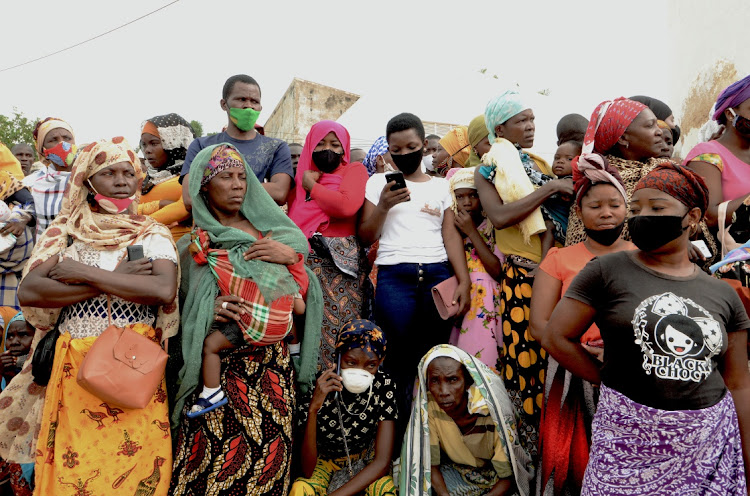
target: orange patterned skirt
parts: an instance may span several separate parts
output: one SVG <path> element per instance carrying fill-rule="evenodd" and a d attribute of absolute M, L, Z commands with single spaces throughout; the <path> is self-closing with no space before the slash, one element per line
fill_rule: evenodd
<path fill-rule="evenodd" d="M 54 365 L 46 393 L 40 434 L 36 452 L 36 493 L 46 495 L 88 495 L 113 494 L 155 496 L 165 496 L 168 490 L 172 468 L 171 442 L 166 391 L 163 381 L 146 409 L 123 409 L 109 405 L 79 386 L 76 379 L 80 364 L 97 337 L 74 339 L 66 331 L 57 341 Z M 156 340 L 154 329 L 144 324 L 133 324 L 133 330 Z"/>

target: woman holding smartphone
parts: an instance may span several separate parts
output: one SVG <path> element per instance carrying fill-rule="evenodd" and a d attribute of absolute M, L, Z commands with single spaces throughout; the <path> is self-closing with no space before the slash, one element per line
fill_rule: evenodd
<path fill-rule="evenodd" d="M 459 283 L 453 299 L 459 305 L 460 313 L 467 312 L 470 302 L 470 282 L 460 233 L 456 230 L 448 180 L 429 176 L 421 171 L 422 151 L 426 144 L 424 128 L 420 119 L 413 114 L 403 113 L 391 119 L 387 124 L 386 133 L 391 158 L 404 179 L 384 174 L 375 174 L 368 180 L 359 235 L 366 247 L 380 240 L 377 258 L 378 272 L 374 311 L 375 321 L 386 333 L 391 348 L 385 363 L 395 381 L 399 392 L 399 410 L 408 413 L 419 358 L 435 345 L 448 342 L 452 322 L 440 319 L 431 295 L 432 288 L 455 273 Z M 403 431 L 403 424 L 397 433 L 396 441 L 400 444 L 400 435 Z"/>

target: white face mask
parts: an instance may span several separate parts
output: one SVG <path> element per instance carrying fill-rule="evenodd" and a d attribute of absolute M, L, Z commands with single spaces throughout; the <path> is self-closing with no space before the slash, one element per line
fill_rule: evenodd
<path fill-rule="evenodd" d="M 424 169 L 432 171 L 433 169 L 433 159 L 432 155 L 427 155 L 422 158 L 423 169 Z"/>
<path fill-rule="evenodd" d="M 345 388 L 350 392 L 356 394 L 362 393 L 372 387 L 372 385 L 375 376 L 364 369 L 358 368 L 345 368 L 340 371 L 344 388 Z"/>

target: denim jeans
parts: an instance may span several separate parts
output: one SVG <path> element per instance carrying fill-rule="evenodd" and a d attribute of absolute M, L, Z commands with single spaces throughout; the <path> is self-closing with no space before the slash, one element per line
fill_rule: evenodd
<path fill-rule="evenodd" d="M 414 380 L 417 375 L 417 367 L 422 357 L 435 345 L 448 342 L 452 326 L 452 321 L 441 320 L 434 303 L 431 288 L 453 275 L 450 264 L 446 262 L 430 264 L 406 263 L 394 265 L 383 265 L 378 267 L 377 285 L 375 299 L 375 321 L 385 332 L 387 344 L 385 367 L 396 384 L 399 400 L 399 424 L 404 427 L 409 419 Z M 400 443 L 400 437 L 395 442 Z"/>

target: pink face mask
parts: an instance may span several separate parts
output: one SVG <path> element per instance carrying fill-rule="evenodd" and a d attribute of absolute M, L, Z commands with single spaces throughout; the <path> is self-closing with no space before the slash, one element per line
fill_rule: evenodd
<path fill-rule="evenodd" d="M 89 187 L 95 194 L 94 198 L 101 209 L 111 214 L 119 214 L 126 211 L 135 199 L 135 194 L 127 198 L 116 198 L 108 197 L 98 193 L 95 188 L 91 184 L 89 180 L 88 183 Z"/>

